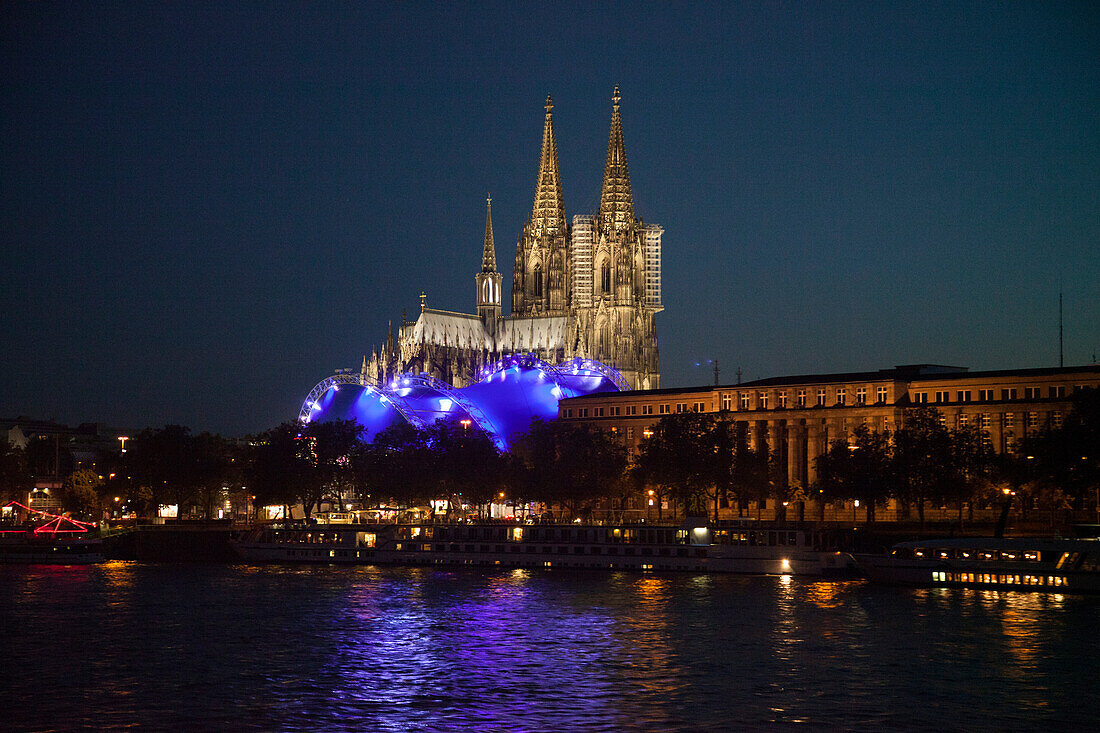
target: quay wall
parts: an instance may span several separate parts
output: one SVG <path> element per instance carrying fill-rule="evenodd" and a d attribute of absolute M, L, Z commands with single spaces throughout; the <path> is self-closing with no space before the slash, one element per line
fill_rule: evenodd
<path fill-rule="evenodd" d="M 107 556 L 112 559 L 131 560 L 146 562 L 233 562 L 239 560 L 229 541 L 236 535 L 230 527 L 224 526 L 209 527 L 159 526 L 154 525 L 138 527 L 130 531 L 108 537 L 104 539 Z"/>

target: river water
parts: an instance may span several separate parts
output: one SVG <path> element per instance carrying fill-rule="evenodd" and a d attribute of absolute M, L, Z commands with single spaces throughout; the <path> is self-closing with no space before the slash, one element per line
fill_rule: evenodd
<path fill-rule="evenodd" d="M 265 565 L 110 563 L 86 567 L 0 566 L 0 617 L 3 621 L 0 728 L 15 730 L 132 727 L 161 729 L 575 731 L 720 731 L 795 726 L 821 730 L 1095 730 L 1100 709 L 1100 597 L 1012 592 L 888 588 L 857 581 L 819 582 L 799 578 L 677 574 Z"/>

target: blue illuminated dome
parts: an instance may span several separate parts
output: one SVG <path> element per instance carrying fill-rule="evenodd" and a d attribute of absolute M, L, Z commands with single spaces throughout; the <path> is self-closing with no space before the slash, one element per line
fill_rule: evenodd
<path fill-rule="evenodd" d="M 424 374 L 401 374 L 386 385 L 363 384 L 359 375 L 339 373 L 319 383 L 306 399 L 299 416 L 302 423 L 340 419 L 355 420 L 365 428 L 365 440 L 372 440 L 377 433 L 395 424 L 408 423 L 421 428 L 441 419 L 458 422 L 467 420 L 488 432 L 501 449 L 507 449 L 511 436 L 527 430 L 533 418 L 556 419 L 559 399 L 603 392 L 626 391 L 628 383 L 617 371 L 599 362 L 577 358 L 552 366 L 527 353 L 508 357 L 482 370 L 478 382 L 463 388 L 457 388 Z"/>

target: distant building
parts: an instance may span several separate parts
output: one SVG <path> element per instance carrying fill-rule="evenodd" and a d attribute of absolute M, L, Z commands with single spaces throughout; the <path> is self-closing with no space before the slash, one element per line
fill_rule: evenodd
<path fill-rule="evenodd" d="M 1049 427 L 1059 427 L 1071 408 L 1070 396 L 1084 387 L 1100 387 L 1100 365 L 972 372 L 966 368 L 935 365 L 913 365 L 868 372 L 775 377 L 734 385 L 607 393 L 562 400 L 559 404 L 559 418 L 587 422 L 614 433 L 633 451 L 658 419 L 671 413 L 724 411 L 745 429 L 753 446 L 764 440 L 782 468 L 780 479 L 787 486 L 809 487 L 815 480 L 814 459 L 826 452 L 831 441 L 850 437 L 861 423 L 876 431 L 897 429 L 906 408 L 922 405 L 936 408 L 949 429 L 972 424 L 984 432 L 996 453 L 1012 452 L 1020 439 Z"/>
<path fill-rule="evenodd" d="M 388 382 L 400 373 L 425 374 L 460 388 L 475 382 L 481 369 L 513 354 L 531 354 L 553 365 L 576 357 L 598 361 L 615 368 L 634 389 L 659 388 L 659 360 L 655 315 L 663 309 L 661 295 L 661 252 L 663 228 L 645 223 L 635 214 L 620 113 L 620 95 L 616 86 L 599 209 L 595 214 L 573 216 L 571 227 L 565 212 L 552 117 L 552 100 L 547 98 L 540 160 L 532 212 L 517 240 L 511 291 L 511 315 L 503 315 L 503 276 L 497 269 L 491 206 L 488 202 L 481 271 L 475 275 L 476 313 L 458 313 L 427 308 L 422 295 L 421 311 L 415 323 L 402 322 L 395 337 L 392 327 L 380 349 L 363 360 L 362 381 Z"/>
<path fill-rule="evenodd" d="M 0 418 L 0 432 L 7 438 L 8 444 L 26 451 L 27 466 L 32 476 L 25 500 L 37 509 L 55 509 L 60 507 L 58 492 L 67 476 L 78 469 L 101 470 L 103 465 L 117 459 L 122 447 L 119 431 L 110 429 L 100 423 L 83 423 L 75 428 L 48 420 L 39 420 L 20 416 L 15 418 Z"/>

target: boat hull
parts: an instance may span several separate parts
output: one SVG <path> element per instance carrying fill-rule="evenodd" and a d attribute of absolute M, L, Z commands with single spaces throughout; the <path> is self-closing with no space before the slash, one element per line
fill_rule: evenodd
<path fill-rule="evenodd" d="M 498 527 L 427 528 L 423 527 L 356 528 L 300 528 L 257 532 L 234 543 L 238 556 L 249 562 L 290 562 L 303 563 L 420 565 L 656 571 L 661 570 L 752 574 L 798 575 L 822 577 L 856 577 L 855 565 L 848 553 L 815 551 L 806 547 L 668 543 L 635 543 L 619 541 L 626 530 L 602 527 L 571 527 L 534 534 L 536 539 L 522 540 L 524 528 Z M 587 540 L 563 539 L 567 531 L 573 536 L 585 535 Z M 543 535 L 557 539 L 537 539 Z"/>
<path fill-rule="evenodd" d="M 1031 539 L 1014 538 L 1006 539 L 979 538 L 970 540 L 954 538 L 898 544 L 891 555 L 856 554 L 854 558 L 861 572 L 872 582 L 897 585 L 937 587 L 954 587 L 1047 592 L 1100 592 L 1100 544 L 1093 540 Z"/>
<path fill-rule="evenodd" d="M 88 542 L 78 541 L 50 543 L 34 542 L 7 542 L 0 544 L 0 564 L 84 565 L 105 562 L 105 556 L 102 542 L 97 540 Z"/>

